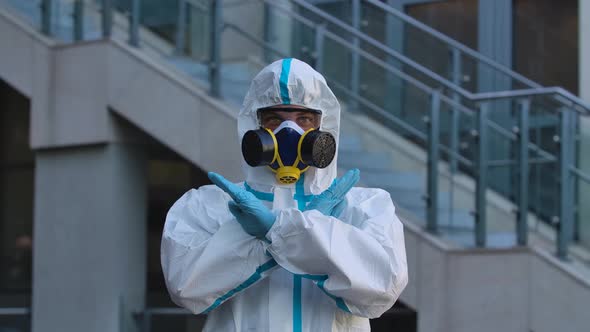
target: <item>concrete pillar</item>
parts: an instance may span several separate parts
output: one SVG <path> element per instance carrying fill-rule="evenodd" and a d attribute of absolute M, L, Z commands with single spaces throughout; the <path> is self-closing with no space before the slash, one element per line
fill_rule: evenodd
<path fill-rule="evenodd" d="M 590 103 L 590 2 L 585 0 L 579 0 L 579 63 L 579 85 L 580 97 Z M 581 242 L 588 247 L 590 247 L 590 205 L 581 203 L 590 201 L 590 184 L 581 182 L 579 195 L 579 233 Z M 581 119 L 580 125 L 581 129 L 581 141 L 579 145 L 580 151 L 580 169 L 590 171 L 590 119 L 586 117 Z"/>
<path fill-rule="evenodd" d="M 144 308 L 146 283 L 145 279 L 146 263 L 146 209 L 147 201 L 146 164 L 143 149 L 136 145 L 124 143 L 110 143 L 40 150 L 36 152 L 34 228 L 34 256 L 32 322 L 32 331 L 80 331 L 93 332 L 116 331 L 135 331 L 131 313 Z"/>

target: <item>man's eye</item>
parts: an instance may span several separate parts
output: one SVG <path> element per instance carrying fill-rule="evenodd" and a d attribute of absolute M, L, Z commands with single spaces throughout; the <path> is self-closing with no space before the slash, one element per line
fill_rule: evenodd
<path fill-rule="evenodd" d="M 304 123 L 309 123 L 313 121 L 313 119 L 309 117 L 299 117 L 298 120 L 299 122 Z"/>
<path fill-rule="evenodd" d="M 279 126 L 282 121 L 282 119 L 275 117 L 271 118 L 268 118 L 263 121 L 263 123 L 267 126 Z"/>

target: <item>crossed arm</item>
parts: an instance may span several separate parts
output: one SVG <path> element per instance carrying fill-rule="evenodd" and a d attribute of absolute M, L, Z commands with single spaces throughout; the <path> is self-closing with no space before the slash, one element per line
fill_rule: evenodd
<path fill-rule="evenodd" d="M 213 182 L 229 195 L 231 199 L 210 185 L 203 194 L 222 196 L 226 199 L 209 200 L 213 205 L 199 208 L 210 211 L 206 213 L 185 213 L 199 205 L 198 190 L 193 193 L 195 197 L 173 207 L 168 218 L 176 220 L 176 231 L 165 232 L 163 239 L 163 266 L 168 286 L 173 300 L 195 312 L 207 311 L 272 272 L 278 265 L 291 272 L 313 280 L 329 296 L 335 299 L 339 308 L 363 317 L 378 317 L 393 304 L 407 283 L 407 271 L 402 226 L 396 216 L 389 194 L 379 189 L 350 189 L 358 180 L 358 171 L 351 171 L 309 203 L 305 211 L 288 209 L 274 213 L 247 191 L 215 174 L 210 175 Z M 185 229 L 187 235 L 192 234 L 194 246 L 179 246 L 181 223 L 194 218 L 193 229 Z M 212 211 L 226 210 L 228 204 L 231 214 L 217 214 Z M 218 280 L 221 273 L 232 276 L 231 280 Z M 197 287 L 201 283 L 212 287 Z M 184 266 L 179 270 L 171 266 Z M 183 208 L 184 213 L 174 213 Z M 172 264 L 171 259 L 181 261 Z M 227 273 L 230 268 L 234 273 Z"/>

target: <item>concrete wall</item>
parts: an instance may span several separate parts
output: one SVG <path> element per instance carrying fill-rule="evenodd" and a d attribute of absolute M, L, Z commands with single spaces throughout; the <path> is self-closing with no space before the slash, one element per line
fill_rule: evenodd
<path fill-rule="evenodd" d="M 89 43 L 81 47 L 61 47 L 53 48 L 47 56 L 39 56 L 36 60 L 39 70 L 35 72 L 36 85 L 33 90 L 31 144 L 33 148 L 39 148 L 100 143 L 108 142 L 114 135 L 113 128 L 110 124 L 109 115 L 106 111 L 107 107 L 107 72 L 105 68 L 107 64 L 107 49 L 99 43 Z"/>
<path fill-rule="evenodd" d="M 530 258 L 529 305 L 529 330 L 536 332 L 565 331 L 586 331 L 590 325 L 590 318 L 588 314 L 588 305 L 590 301 L 590 288 L 588 275 L 581 276 L 571 269 L 571 264 L 560 262 L 551 255 L 547 255 L 542 252 L 537 252 Z"/>
<path fill-rule="evenodd" d="M 529 281 L 529 273 L 528 260 L 530 255 L 524 250 L 484 250 L 452 252 L 449 256 L 447 268 L 447 301 L 445 308 L 448 313 L 448 331 L 476 331 L 481 332 L 506 331 L 527 331 L 527 320 L 529 289 L 527 285 Z"/>
<path fill-rule="evenodd" d="M 43 37 L 32 28 L 6 13 L 0 9 L 0 40 L 4 45 L 0 54 L 0 71 L 1 77 L 22 94 L 29 97 L 32 95 L 33 88 L 36 82 L 35 72 L 45 65 L 37 66 L 35 60 L 48 58 L 48 48 L 55 43 Z"/>
<path fill-rule="evenodd" d="M 448 255 L 440 248 L 445 246 L 429 235 L 421 231 L 412 224 L 406 223 L 405 234 L 405 241 L 408 265 L 409 281 L 408 285 L 400 297 L 402 301 L 415 309 L 418 313 L 418 331 L 427 331 L 438 332 L 449 331 L 447 324 L 448 313 L 446 311 L 448 300 L 446 281 Z M 402 214 L 402 219 L 406 220 Z"/>
<path fill-rule="evenodd" d="M 241 180 L 243 176 L 240 165 L 241 152 L 237 134 L 237 110 L 214 99 L 208 95 L 192 81 L 173 74 L 168 70 L 155 63 L 139 51 L 130 49 L 127 45 L 115 43 L 101 45 L 108 50 L 108 66 L 102 69 L 108 72 L 108 103 L 112 110 L 125 118 L 188 160 L 205 170 L 214 170 L 235 181 Z"/>
<path fill-rule="evenodd" d="M 146 165 L 141 147 L 123 144 L 109 144 L 37 151 L 35 181 L 33 300 L 32 331 L 133 331 L 132 312 L 141 310 L 145 304 L 146 236 L 147 189 L 145 169 Z"/>
<path fill-rule="evenodd" d="M 410 280 L 400 299 L 418 312 L 418 332 L 438 331 L 443 332 L 493 332 L 585 331 L 590 324 L 590 318 L 587 314 L 587 305 L 590 301 L 590 277 L 575 269 L 573 263 L 564 263 L 545 251 L 536 248 L 492 249 L 460 249 L 426 233 L 413 222 L 405 222 L 405 236 Z M 411 220 L 411 216 L 400 210 L 401 220 Z"/>

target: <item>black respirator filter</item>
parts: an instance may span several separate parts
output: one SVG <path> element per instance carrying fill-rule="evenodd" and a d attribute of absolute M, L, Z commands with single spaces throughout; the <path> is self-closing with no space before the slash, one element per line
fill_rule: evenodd
<path fill-rule="evenodd" d="M 327 132 L 323 132 L 319 130 L 314 130 L 309 132 L 303 137 L 303 141 L 301 144 L 300 156 L 302 161 L 307 165 L 319 168 L 325 168 L 331 163 L 335 156 L 336 152 L 336 142 L 334 136 Z"/>
<path fill-rule="evenodd" d="M 245 133 L 242 140 L 242 153 L 245 160 L 248 165 L 253 167 L 270 165 L 273 161 L 275 154 L 275 141 L 270 133 L 266 130 L 262 129 L 252 130 Z"/>

